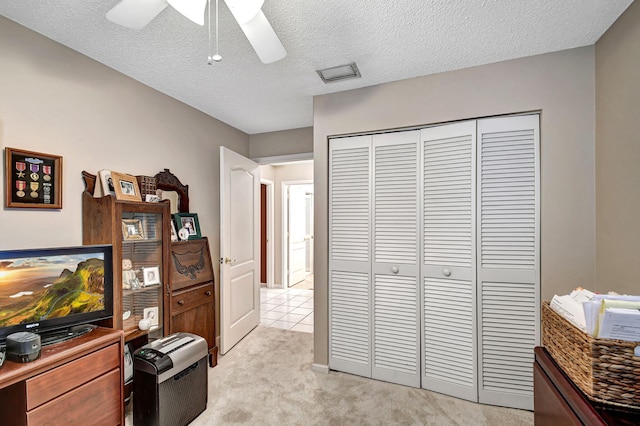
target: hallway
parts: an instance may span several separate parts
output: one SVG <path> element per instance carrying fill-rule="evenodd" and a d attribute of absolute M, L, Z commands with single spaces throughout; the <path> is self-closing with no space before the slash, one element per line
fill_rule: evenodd
<path fill-rule="evenodd" d="M 260 291 L 261 301 L 261 325 L 270 327 L 302 332 L 313 333 L 313 290 L 292 288 L 286 289 L 269 289 L 265 287 L 261 287 Z"/>

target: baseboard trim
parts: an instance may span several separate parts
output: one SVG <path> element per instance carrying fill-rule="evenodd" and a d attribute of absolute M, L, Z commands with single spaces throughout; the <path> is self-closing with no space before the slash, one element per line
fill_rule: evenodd
<path fill-rule="evenodd" d="M 328 365 L 317 364 L 313 363 L 311 367 L 311 370 L 318 373 L 328 374 L 330 370 Z"/>

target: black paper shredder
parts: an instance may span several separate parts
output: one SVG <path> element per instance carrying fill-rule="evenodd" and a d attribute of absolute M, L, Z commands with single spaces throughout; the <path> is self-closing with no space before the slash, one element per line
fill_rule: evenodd
<path fill-rule="evenodd" d="M 169 426 L 187 425 L 206 409 L 208 392 L 207 367 L 208 346 L 206 340 L 202 337 L 191 333 L 179 332 L 147 344 L 134 352 L 133 407 L 134 426 L 150 425 Z"/>

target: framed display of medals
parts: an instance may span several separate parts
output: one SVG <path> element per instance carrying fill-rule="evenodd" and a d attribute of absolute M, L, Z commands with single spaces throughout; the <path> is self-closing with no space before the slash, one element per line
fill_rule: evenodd
<path fill-rule="evenodd" d="M 6 147 L 5 152 L 5 207 L 10 208 L 39 208 L 62 209 L 62 156 L 51 155 Z"/>

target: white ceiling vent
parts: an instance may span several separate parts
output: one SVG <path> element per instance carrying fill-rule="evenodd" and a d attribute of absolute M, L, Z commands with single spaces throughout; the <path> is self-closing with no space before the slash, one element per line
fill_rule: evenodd
<path fill-rule="evenodd" d="M 361 75 L 356 64 L 354 63 L 343 65 L 322 70 L 317 70 L 317 72 L 324 83 L 326 83 L 348 79 L 355 78 L 359 78 Z"/>

